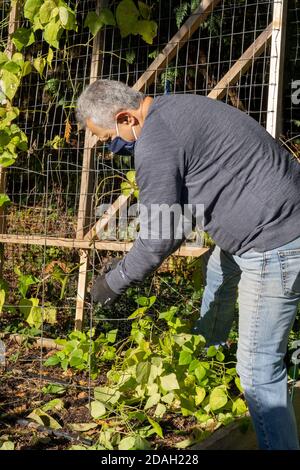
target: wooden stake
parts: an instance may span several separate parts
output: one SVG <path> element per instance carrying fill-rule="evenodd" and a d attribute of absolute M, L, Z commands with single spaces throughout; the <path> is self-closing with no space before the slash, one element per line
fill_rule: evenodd
<path fill-rule="evenodd" d="M 283 82 L 284 60 L 286 29 L 287 6 L 288 0 L 278 0 L 273 3 L 273 15 L 272 34 L 271 53 L 268 96 L 268 107 L 266 127 L 267 131 L 275 138 L 279 137 L 282 130 L 282 98 Z"/>
<path fill-rule="evenodd" d="M 12 6 L 10 12 L 8 28 L 8 39 L 7 44 L 5 52 L 10 60 L 15 52 L 15 47 L 12 41 L 12 36 L 15 31 L 19 25 L 19 11 L 20 7 L 19 0 L 17 0 Z M 6 233 L 6 210 L 3 205 L 0 209 L 0 233 Z M 0 193 L 5 193 L 6 189 L 6 169 L 0 165 Z M 0 277 L 4 276 L 3 275 L 4 251 L 4 244 L 0 248 Z"/>
<path fill-rule="evenodd" d="M 83 260 L 79 261 L 85 263 L 83 252 L 93 249 L 111 251 L 118 251 L 127 252 L 132 248 L 133 242 L 125 242 L 105 240 L 96 240 L 92 242 L 89 240 L 83 240 L 67 238 L 47 237 L 36 235 L 24 235 L 4 234 L 0 234 L 0 243 L 44 246 L 48 247 L 53 246 L 71 249 L 81 249 L 82 251 L 81 255 Z M 183 245 L 173 254 L 180 256 L 199 256 L 207 250 L 206 247 Z M 81 270 L 82 273 L 86 272 L 83 263 Z"/>
<path fill-rule="evenodd" d="M 85 240 L 89 240 L 91 241 L 95 239 L 101 231 L 102 230 L 107 226 L 113 216 L 114 216 L 127 204 L 129 199 L 130 199 L 130 195 L 126 196 L 124 195 L 120 195 L 116 200 L 109 208 L 106 212 L 96 223 L 89 231 L 85 236 L 84 238 Z"/>
<path fill-rule="evenodd" d="M 92 178 L 93 170 L 93 165 L 92 150 L 98 139 L 92 136 L 91 132 L 87 128 L 85 135 L 83 162 L 81 181 L 80 196 L 76 239 L 82 240 L 85 234 L 86 228 L 90 226 L 92 199 L 91 195 L 93 182 Z M 80 264 L 78 284 L 75 321 L 75 329 L 79 330 L 82 328 L 84 313 L 84 302 L 87 284 L 87 276 L 89 264 L 89 251 L 82 249 L 80 257 Z M 90 77 L 90 83 L 96 81 L 99 75 L 100 66 L 102 61 L 101 49 L 102 41 L 102 30 L 94 37 L 91 62 Z M 97 0 L 97 13 L 107 5 L 107 0 Z"/>
<path fill-rule="evenodd" d="M 160 54 L 159 54 L 148 68 L 137 81 L 133 87 L 135 90 L 142 91 L 146 91 L 146 88 L 154 82 L 157 75 L 162 73 L 168 64 L 176 55 L 176 54 L 205 20 L 219 2 L 220 4 L 220 0 L 203 0 L 197 9 L 196 8 L 192 14 L 181 27 L 178 32 L 174 35 Z"/>
<path fill-rule="evenodd" d="M 239 80 L 242 74 L 246 72 L 250 67 L 254 59 L 260 56 L 263 51 L 270 40 L 272 36 L 272 22 L 258 37 L 251 45 L 242 55 L 235 63 L 225 75 L 218 83 L 208 95 L 208 97 L 221 100 L 224 96 L 228 88 Z"/>

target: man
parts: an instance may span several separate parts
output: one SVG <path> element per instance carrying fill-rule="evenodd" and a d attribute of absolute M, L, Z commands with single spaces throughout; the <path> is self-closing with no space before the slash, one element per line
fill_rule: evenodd
<path fill-rule="evenodd" d="M 140 205 L 149 208 L 154 204 L 183 205 L 188 203 L 204 205 L 204 228 L 217 244 L 208 262 L 206 284 L 199 318 L 193 332 L 203 334 L 209 344 L 216 344 L 226 340 L 231 327 L 237 290 L 239 295 L 239 336 L 237 358 L 237 366 L 261 449 L 299 449 L 295 418 L 287 387 L 287 374 L 284 361 L 289 333 L 294 321 L 300 296 L 300 164 L 285 150 L 253 119 L 239 110 L 223 103 L 199 95 L 165 95 L 151 99 L 117 81 L 99 80 L 87 87 L 78 100 L 77 117 L 82 126 L 86 126 L 103 142 L 110 142 L 111 151 L 121 154 L 134 148 L 136 177 L 140 192 Z M 184 238 L 176 239 L 173 231 L 171 237 L 153 237 L 150 228 L 150 236 L 139 235 L 130 251 L 115 267 L 97 279 L 91 291 L 94 300 L 108 306 L 133 282 L 141 281 L 158 267 L 167 256 L 177 249 Z M 149 221 L 142 219 L 143 225 L 148 226 Z"/>

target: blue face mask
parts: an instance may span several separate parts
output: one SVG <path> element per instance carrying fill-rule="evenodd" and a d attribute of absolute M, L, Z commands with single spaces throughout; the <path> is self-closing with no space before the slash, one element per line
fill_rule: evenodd
<path fill-rule="evenodd" d="M 116 122 L 117 137 L 114 138 L 107 146 L 109 150 L 115 154 L 120 155 L 133 155 L 134 153 L 134 149 L 136 141 L 129 141 L 125 140 L 119 136 L 119 132 L 117 123 Z M 132 129 L 135 139 L 137 139 L 136 133 L 135 132 L 133 128 Z"/>

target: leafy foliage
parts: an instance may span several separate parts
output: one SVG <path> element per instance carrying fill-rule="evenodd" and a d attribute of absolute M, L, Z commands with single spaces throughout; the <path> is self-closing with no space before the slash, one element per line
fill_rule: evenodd
<path fill-rule="evenodd" d="M 83 332 L 76 331 L 69 334 L 68 339 L 60 339 L 56 340 L 57 344 L 62 345 L 63 349 L 46 360 L 45 365 L 48 366 L 53 366 L 60 365 L 65 371 L 69 367 L 79 370 L 86 370 L 90 368 L 92 377 L 96 378 L 99 372 L 98 362 L 109 361 L 113 360 L 115 357 L 115 347 L 111 345 L 116 341 L 117 330 L 111 330 L 105 334 L 103 333 L 93 340 L 89 335 Z M 93 337 L 95 333 L 93 330 L 92 337 Z"/>
<path fill-rule="evenodd" d="M 126 173 L 126 179 L 128 180 L 121 183 L 121 188 L 122 194 L 126 196 L 132 194 L 134 195 L 134 197 L 138 198 L 139 194 L 138 186 L 137 185 L 135 176 L 136 172 L 131 170 Z"/>
<path fill-rule="evenodd" d="M 99 444 L 108 449 L 137 449 L 150 448 L 146 438 L 153 434 L 163 437 L 163 429 L 160 422 L 167 413 L 172 413 L 195 417 L 197 421 L 203 428 L 225 424 L 233 420 L 235 416 L 241 416 L 248 410 L 242 396 L 235 368 L 224 362 L 225 356 L 221 349 L 215 347 L 205 348 L 205 339 L 199 335 L 190 335 L 188 323 L 182 319 L 177 307 L 174 306 L 158 314 L 156 319 L 152 312 L 155 307 L 156 297 L 137 297 L 138 307 L 128 319 L 133 319 L 130 336 L 119 343 L 119 347 L 112 346 L 116 339 L 116 331 L 111 331 L 91 341 L 85 333 L 71 333 L 68 340 L 58 340 L 57 343 L 64 345 L 64 349 L 47 360 L 46 365 L 60 365 L 65 369 L 69 367 L 81 370 L 87 368 L 90 350 L 93 377 L 97 376 L 101 363 L 106 360 L 112 364 L 107 376 L 107 384 L 94 388 L 94 400 L 91 404 L 91 415 L 95 420 L 112 418 L 117 415 L 130 425 L 131 433 L 122 439 L 112 436 L 100 437 Z M 146 421 L 149 427 L 145 427 Z"/>
<path fill-rule="evenodd" d="M 64 0 L 26 0 L 24 7 L 24 16 L 31 21 L 33 27 L 27 30 L 23 29 L 22 33 L 20 33 L 20 29 L 17 30 L 13 37 L 14 42 L 19 50 L 28 45 L 28 41 L 34 41 L 34 32 L 38 30 L 43 30 L 44 36 L 44 40 L 51 46 L 55 48 L 59 48 L 59 40 L 61 37 L 64 30 L 77 30 L 76 14 Z M 16 43 L 16 35 L 18 39 Z"/>

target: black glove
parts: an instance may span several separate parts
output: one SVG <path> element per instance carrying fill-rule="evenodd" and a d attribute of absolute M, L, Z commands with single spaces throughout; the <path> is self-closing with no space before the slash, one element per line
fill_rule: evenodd
<path fill-rule="evenodd" d="M 117 298 L 118 298 L 119 294 L 115 293 L 109 286 L 105 278 L 106 273 L 115 268 L 121 259 L 122 258 L 114 258 L 111 262 L 107 263 L 104 267 L 101 275 L 97 276 L 90 291 L 91 299 L 93 303 L 99 303 L 103 306 L 108 306 L 112 305 Z"/>
<path fill-rule="evenodd" d="M 93 303 L 100 303 L 102 307 L 103 306 L 108 306 L 112 305 L 117 298 L 118 298 L 119 294 L 115 293 L 109 286 L 105 278 L 105 274 L 102 275 L 98 276 L 97 277 L 92 287 L 90 292 L 91 296 L 91 299 Z"/>

